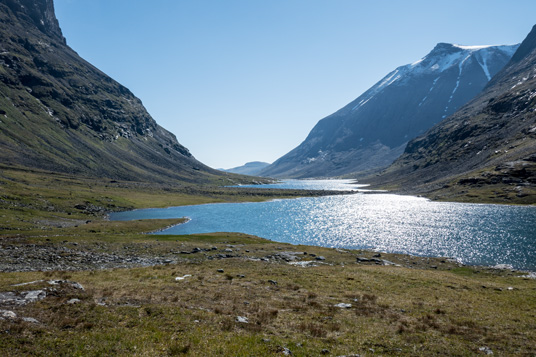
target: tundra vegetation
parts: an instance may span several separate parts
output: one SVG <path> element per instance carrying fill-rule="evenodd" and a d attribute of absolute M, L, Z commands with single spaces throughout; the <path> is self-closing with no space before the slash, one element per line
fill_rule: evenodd
<path fill-rule="evenodd" d="M 146 234 L 179 223 L 181 219 L 116 222 L 106 220 L 106 211 L 214 202 L 233 202 L 295 197 L 313 192 L 247 190 L 212 186 L 153 186 L 142 183 L 88 180 L 43 172 L 5 169 L 0 172 L 0 243 L 3 256 L 0 261 L 0 354 L 5 355 L 151 355 L 302 355 L 472 355 L 476 354 L 529 355 L 536 353 L 536 283 L 527 274 L 510 270 L 463 266 L 446 258 L 432 258 L 307 246 L 295 246 L 237 233 L 219 233 L 187 236 L 153 235 Z"/>

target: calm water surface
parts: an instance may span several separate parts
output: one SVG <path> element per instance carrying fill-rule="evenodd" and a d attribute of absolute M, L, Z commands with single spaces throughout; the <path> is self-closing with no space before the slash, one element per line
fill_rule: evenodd
<path fill-rule="evenodd" d="M 131 220 L 135 219 L 189 217 L 190 222 L 163 231 L 159 234 L 185 234 L 219 232 L 239 232 L 251 234 L 281 242 L 346 248 L 369 249 L 386 252 L 410 254 L 414 255 L 452 257 L 465 264 L 488 265 L 507 264 L 518 269 L 536 271 L 536 207 L 508 206 L 433 202 L 423 198 L 385 194 L 358 194 L 349 195 L 281 200 L 259 203 L 226 203 L 139 210 L 111 214 L 111 220 Z M 329 180 L 321 188 L 333 190 L 335 186 L 353 188 L 346 182 Z M 311 185 L 313 181 L 300 181 L 298 185 Z M 293 188 L 287 180 L 279 185 Z M 321 181 L 316 181 L 315 185 L 321 185 Z"/>

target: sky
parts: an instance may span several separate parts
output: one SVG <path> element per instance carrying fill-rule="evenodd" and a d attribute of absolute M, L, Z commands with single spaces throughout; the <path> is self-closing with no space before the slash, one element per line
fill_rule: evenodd
<path fill-rule="evenodd" d="M 253 161 L 273 162 L 300 144 L 319 120 L 345 106 L 394 69 L 422 58 L 439 42 L 467 45 L 513 44 L 521 42 L 536 23 L 536 0 L 451 0 L 447 1 L 395 0 L 72 0 L 55 0 L 56 14 L 68 45 L 89 62 L 131 90 L 143 103 L 153 118 L 162 126 L 176 135 L 179 142 L 187 147 L 198 160 L 214 168 L 231 168 Z"/>

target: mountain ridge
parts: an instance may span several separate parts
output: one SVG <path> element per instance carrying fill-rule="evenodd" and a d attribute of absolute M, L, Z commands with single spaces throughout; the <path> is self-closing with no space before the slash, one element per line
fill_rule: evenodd
<path fill-rule="evenodd" d="M 480 92 L 492 76 L 500 70 L 510 59 L 518 45 L 484 46 L 465 46 L 443 43 L 438 43 L 429 54 L 418 61 L 396 68 L 353 101 L 331 115 L 320 120 L 301 144 L 260 173 L 267 176 L 296 178 L 317 177 L 329 177 L 349 174 L 353 172 L 374 170 L 388 166 L 402 153 L 407 142 L 445 118 Z"/>
<path fill-rule="evenodd" d="M 162 181 L 173 180 L 194 182 L 199 180 L 204 181 L 222 174 L 196 160 L 187 149 L 179 143 L 174 135 L 157 124 L 144 107 L 141 101 L 126 88 L 83 59 L 67 45 L 55 16 L 53 0 L 0 0 L 0 149 L 0 162 L 7 165 L 34 168 L 73 174 L 124 180 Z"/>
<path fill-rule="evenodd" d="M 530 203 L 536 203 L 536 27 L 535 25 L 509 62 L 488 84 L 480 94 L 447 119 L 432 128 L 424 135 L 416 138 L 409 142 L 402 156 L 398 159 L 378 177 L 366 180 L 409 193 L 427 193 L 438 199 L 447 199 L 457 196 L 469 201 L 472 196 L 491 201 Z"/>
<path fill-rule="evenodd" d="M 245 175 L 255 176 L 256 175 L 262 170 L 266 167 L 270 165 L 269 163 L 257 161 L 252 161 L 254 162 L 248 162 L 245 164 L 241 166 L 235 167 L 228 169 L 219 169 L 226 172 L 227 172 Z"/>

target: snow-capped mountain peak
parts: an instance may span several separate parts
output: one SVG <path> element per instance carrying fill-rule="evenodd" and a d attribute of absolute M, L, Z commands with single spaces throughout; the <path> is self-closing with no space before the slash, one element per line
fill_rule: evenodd
<path fill-rule="evenodd" d="M 517 49 L 519 45 L 505 46 L 472 46 L 444 43 L 438 43 L 431 52 L 416 62 L 398 67 L 349 104 L 333 114 L 323 119 L 316 125 L 302 144 L 263 171 L 264 175 L 273 175 L 279 177 L 311 177 L 334 176 L 355 171 L 374 169 L 391 163 L 402 151 L 407 141 L 421 134 L 453 113 L 459 108 L 477 95 L 497 72 L 503 68 Z"/>

